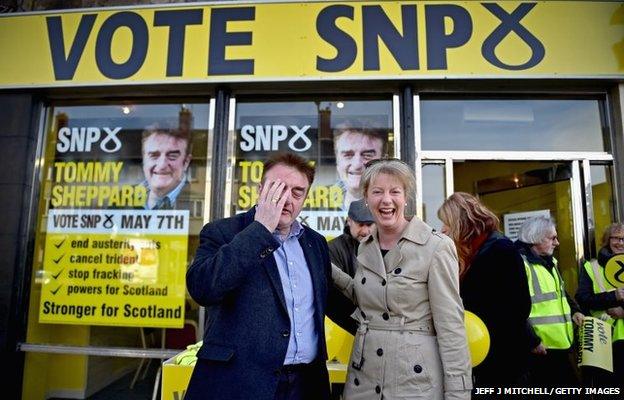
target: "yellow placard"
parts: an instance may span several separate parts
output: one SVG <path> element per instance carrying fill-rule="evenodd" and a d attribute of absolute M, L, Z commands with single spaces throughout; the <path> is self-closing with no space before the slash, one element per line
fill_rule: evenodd
<path fill-rule="evenodd" d="M 613 373 L 612 345 L 611 338 L 611 326 L 602 320 L 592 317 L 586 316 L 579 332 L 579 355 L 578 366 L 590 366 L 604 369 Z"/>
<path fill-rule="evenodd" d="M 49 211 L 45 247 L 39 322 L 74 324 L 179 328 L 183 326 L 184 314 L 186 261 L 188 244 L 188 211 L 172 210 L 161 211 L 157 210 L 61 209 Z"/>
<path fill-rule="evenodd" d="M 0 16 L 0 53 L 6 62 L 0 63 L 0 88 L 181 82 L 217 82 L 338 79 L 527 77 L 621 77 L 624 70 L 624 2 L 581 2 L 573 1 L 539 2 L 502 1 L 496 2 L 379 1 L 375 2 L 347 1 L 338 3 L 324 2 L 219 4 L 94 11 L 78 11 L 39 15 Z"/>
<path fill-rule="evenodd" d="M 162 370 L 162 375 L 161 400 L 182 400 L 184 397 L 195 365 L 176 365 L 175 360 L 176 356 L 163 363 Z"/>
<path fill-rule="evenodd" d="M 624 287 L 624 254 L 615 255 L 609 259 L 605 267 L 605 277 L 608 282 L 613 286 L 617 288 Z"/>

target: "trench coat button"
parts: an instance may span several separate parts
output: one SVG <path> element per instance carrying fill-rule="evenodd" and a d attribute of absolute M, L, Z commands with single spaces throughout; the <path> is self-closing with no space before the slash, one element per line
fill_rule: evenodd
<path fill-rule="evenodd" d="M 358 378 L 355 378 L 354 381 L 355 386 L 359 386 L 360 382 L 359 382 Z"/>
<path fill-rule="evenodd" d="M 381 283 L 382 286 L 385 286 L 386 285 L 386 281 L 384 278 Z"/>
<path fill-rule="evenodd" d="M 284 337 L 288 337 L 290 336 L 290 332 L 288 330 L 284 330 L 283 332 L 282 330 L 282 336 Z"/>
<path fill-rule="evenodd" d="M 397 268 L 394 270 L 395 274 L 399 274 L 403 271 L 402 270 L 401 268 Z"/>
<path fill-rule="evenodd" d="M 361 316 L 366 319 L 366 315 L 364 311 L 361 311 Z"/>
<path fill-rule="evenodd" d="M 418 374 L 422 372 L 422 367 L 419 365 L 415 365 L 414 368 L 413 367 L 415 373 L 419 373 Z"/>
<path fill-rule="evenodd" d="M 381 389 L 379 385 L 378 385 L 375 387 L 375 391 L 377 394 L 381 393 Z"/>
<path fill-rule="evenodd" d="M 389 317 L 388 313 L 383 312 L 385 313 L 382 314 L 382 318 L 385 320 L 388 320 L 389 318 Z"/>
<path fill-rule="evenodd" d="M 381 357 L 383 354 L 383 350 L 382 348 L 378 348 L 376 352 L 377 355 Z"/>
<path fill-rule="evenodd" d="M 366 277 L 363 277 L 361 281 L 361 284 L 365 284 L 366 280 Z"/>

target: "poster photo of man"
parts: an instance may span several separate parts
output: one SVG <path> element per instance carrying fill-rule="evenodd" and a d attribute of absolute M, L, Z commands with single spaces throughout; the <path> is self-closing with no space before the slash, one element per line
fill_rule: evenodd
<path fill-rule="evenodd" d="M 392 101 L 373 100 L 333 101 L 299 101 L 247 102 L 243 100 L 237 103 L 235 128 L 236 132 L 233 157 L 236 161 L 233 173 L 232 212 L 238 213 L 253 206 L 257 200 L 262 166 L 262 162 L 276 152 L 290 152 L 305 158 L 315 166 L 317 172 L 314 183 L 310 189 L 298 221 L 316 230 L 329 238 L 339 236 L 343 231 L 350 202 L 361 198 L 360 179 L 368 161 L 394 155 L 394 135 Z"/>
<path fill-rule="evenodd" d="M 188 183 L 187 172 L 192 156 L 190 135 L 188 130 L 179 128 L 162 128 L 157 125 L 147 127 L 142 136 L 142 167 L 145 178 L 144 185 L 147 189 L 146 209 L 171 209 L 184 208 L 182 203 L 186 197 L 188 202 L 188 193 L 180 194 L 188 191 Z M 178 205 L 179 197 L 181 200 Z"/>
<path fill-rule="evenodd" d="M 385 150 L 387 142 L 387 132 L 381 129 L 375 129 L 368 126 L 366 120 L 354 120 L 339 124 L 333 131 L 333 139 L 336 162 L 336 169 L 339 180 L 338 185 L 342 189 L 343 197 L 342 209 L 347 211 L 352 201 L 360 199 L 363 197 L 360 186 L 360 179 L 365 168 L 366 163 L 372 160 L 382 158 L 385 154 Z"/>

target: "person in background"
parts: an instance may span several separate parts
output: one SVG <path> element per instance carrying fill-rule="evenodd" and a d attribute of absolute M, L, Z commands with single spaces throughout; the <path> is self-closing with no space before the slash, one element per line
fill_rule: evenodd
<path fill-rule="evenodd" d="M 353 278 L 357 261 L 357 254 L 359 243 L 369 236 L 374 224 L 374 220 L 363 199 L 354 201 L 350 204 L 343 234 L 328 242 L 331 262 Z"/>
<path fill-rule="evenodd" d="M 579 283 L 577 292 L 575 297 L 581 307 L 593 316 L 609 323 L 612 328 L 613 373 L 600 369 L 588 367 L 585 371 L 592 386 L 597 387 L 616 387 L 624 385 L 624 287 L 616 288 L 605 277 L 605 268 L 608 261 L 615 255 L 624 254 L 624 223 L 613 223 L 603 232 L 602 245 L 597 258 L 583 264 L 579 274 Z"/>
<path fill-rule="evenodd" d="M 371 235 L 360 244 L 354 279 L 336 266 L 332 266 L 333 283 L 360 308 L 353 315 L 359 323 L 351 354 L 344 391 L 344 400 L 384 399 L 389 400 L 420 398 L 436 400 L 470 399 L 472 385 L 471 367 L 463 319 L 464 312 L 459 293 L 457 256 L 452 240 L 432 229 L 418 218 L 405 216 L 407 204 L 415 189 L 415 178 L 409 166 L 398 160 L 381 159 L 369 163 L 362 177 L 362 186 L 367 205 L 376 223 Z"/>
<path fill-rule="evenodd" d="M 564 387 L 577 385 L 578 381 L 570 359 L 574 341 L 573 323 L 578 326 L 582 324 L 584 317 L 578 305 L 565 290 L 563 281 L 557 264 L 557 260 L 553 255 L 555 249 L 559 244 L 555 223 L 550 217 L 534 217 L 526 220 L 519 229 L 519 240 L 515 243 L 523 258 L 530 291 L 532 305 L 529 320 L 532 336 L 529 368 L 532 386 Z"/>
<path fill-rule="evenodd" d="M 512 242 L 499 231 L 499 218 L 470 193 L 456 192 L 446 199 L 438 211 L 438 216 L 443 223 L 442 232 L 451 237 L 456 245 L 459 259 L 460 293 L 465 309 L 474 313 L 486 324 L 490 337 L 490 348 L 485 360 L 473 369 L 476 387 L 509 387 L 526 385 L 528 380 L 529 337 L 525 326 L 532 306 L 522 258 Z"/>
<path fill-rule="evenodd" d="M 169 209 L 184 208 L 177 204 L 179 198 L 185 198 L 188 202 L 188 194 L 180 195 L 188 189 L 187 172 L 191 159 L 191 145 L 189 131 L 185 129 L 168 129 L 153 125 L 144 131 L 142 137 L 142 160 L 145 179 L 144 184 L 147 189 L 147 199 L 145 209 Z"/>
<path fill-rule="evenodd" d="M 265 163 L 257 205 L 246 213 L 208 223 L 200 232 L 200 245 L 186 277 L 188 292 L 201 305 L 207 307 L 208 315 L 202 346 L 197 353 L 198 358 L 185 396 L 185 400 L 248 400 L 322 400 L 329 398 L 329 379 L 326 364 L 327 355 L 324 328 L 324 314 L 332 309 L 333 299 L 345 300 L 331 285 L 331 266 L 326 242 L 323 236 L 296 221 L 316 172 L 302 157 L 286 153 L 279 153 Z"/>
<path fill-rule="evenodd" d="M 369 128 L 367 123 L 362 121 L 349 121 L 337 126 L 333 131 L 333 137 L 337 172 L 339 180 L 337 185 L 343 189 L 343 204 L 342 209 L 347 210 L 352 201 L 362 198 L 362 193 L 360 187 L 360 180 L 366 164 L 368 161 L 381 158 L 384 154 L 386 145 L 387 135 L 382 130 Z"/>

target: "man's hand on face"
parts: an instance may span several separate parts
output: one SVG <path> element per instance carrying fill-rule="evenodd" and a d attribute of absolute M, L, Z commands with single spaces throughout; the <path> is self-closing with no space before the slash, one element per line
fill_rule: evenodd
<path fill-rule="evenodd" d="M 257 205 L 255 219 L 267 228 L 271 233 L 275 231 L 279 223 L 283 207 L 287 200 L 290 194 L 288 191 L 284 191 L 285 183 L 278 179 L 274 181 L 266 181 L 262 186 Z"/>

